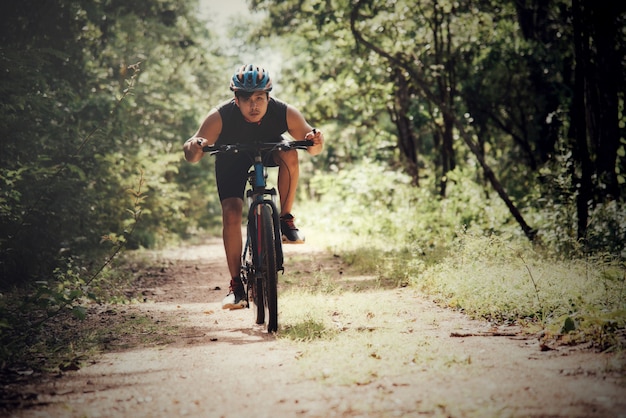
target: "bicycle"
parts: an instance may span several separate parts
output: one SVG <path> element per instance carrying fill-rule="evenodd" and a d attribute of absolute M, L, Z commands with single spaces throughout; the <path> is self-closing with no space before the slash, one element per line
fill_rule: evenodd
<path fill-rule="evenodd" d="M 246 191 L 246 196 L 248 203 L 247 233 L 246 242 L 243 248 L 241 270 L 241 278 L 246 290 L 246 297 L 248 301 L 252 299 L 256 308 L 256 324 L 264 324 L 267 315 L 267 331 L 272 334 L 278 330 L 278 308 L 277 293 L 278 271 L 284 271 L 283 263 L 282 238 L 280 227 L 279 211 L 276 205 L 277 192 L 275 188 L 269 189 L 267 183 L 267 168 L 263 162 L 262 151 L 269 151 L 266 155 L 272 155 L 272 151 L 286 151 L 296 149 L 304 149 L 315 144 L 311 140 L 285 141 L 274 143 L 229 144 L 217 146 L 203 146 L 203 152 L 215 155 L 222 153 L 231 153 L 250 152 L 255 154 L 251 169 L 248 174 L 248 182 L 250 186 Z"/>

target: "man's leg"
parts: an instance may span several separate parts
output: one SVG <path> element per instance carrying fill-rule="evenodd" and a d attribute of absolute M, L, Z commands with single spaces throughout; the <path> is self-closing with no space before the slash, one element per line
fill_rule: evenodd
<path fill-rule="evenodd" d="M 223 233 L 223 239 L 228 268 L 232 278 L 240 276 L 242 247 L 242 234 L 241 230 L 242 224 L 242 218 L 243 200 L 238 198 L 227 198 L 222 201 Z"/>
<path fill-rule="evenodd" d="M 223 239 L 227 262 L 228 267 L 231 277 L 229 293 L 222 302 L 222 309 L 239 309 L 247 306 L 246 293 L 240 278 L 242 243 L 241 220 L 243 201 L 239 198 L 227 198 L 222 201 L 223 229 Z"/>
<path fill-rule="evenodd" d="M 221 154 L 215 160 L 215 171 L 217 187 L 222 207 L 223 241 L 228 269 L 230 276 L 229 293 L 222 302 L 222 308 L 227 309 L 237 309 L 246 306 L 247 302 L 246 293 L 240 277 L 241 271 L 242 235 L 242 219 L 243 197 L 249 164 L 249 159 L 244 156 Z"/>
<path fill-rule="evenodd" d="M 278 178 L 278 188 L 281 207 L 280 206 L 281 229 L 283 242 L 288 243 L 304 243 L 305 239 L 294 223 L 294 218 L 291 212 L 295 199 L 299 176 L 299 163 L 297 150 L 291 150 L 289 151 L 276 153 L 275 160 L 279 167 Z"/>
<path fill-rule="evenodd" d="M 280 197 L 280 215 L 282 216 L 291 213 L 296 194 L 297 187 L 299 179 L 299 167 L 298 154 L 296 150 L 289 150 L 291 151 L 278 152 L 275 156 L 275 162 L 279 165 L 278 180 L 278 189 Z"/>

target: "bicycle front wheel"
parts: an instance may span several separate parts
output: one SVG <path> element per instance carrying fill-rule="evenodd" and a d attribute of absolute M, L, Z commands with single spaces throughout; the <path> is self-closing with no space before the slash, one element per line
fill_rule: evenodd
<path fill-rule="evenodd" d="M 261 263 L 261 270 L 262 281 L 261 290 L 263 294 L 263 300 L 267 314 L 267 319 L 268 323 L 267 328 L 268 332 L 272 333 L 277 331 L 278 327 L 277 281 L 277 270 L 276 247 L 275 240 L 281 238 L 275 236 L 274 219 L 272 215 L 272 206 L 265 204 L 257 206 L 257 243 L 258 259 Z"/>
<path fill-rule="evenodd" d="M 265 323 L 265 309 L 264 296 L 262 288 L 262 279 L 259 268 L 262 264 L 260 258 L 257 254 L 258 242 L 257 233 L 257 227 L 258 221 L 255 215 L 254 219 L 250 217 L 248 225 L 248 233 L 247 248 L 244 263 L 248 268 L 246 269 L 249 301 L 251 299 L 254 304 L 255 312 L 255 323 L 260 325 Z"/>

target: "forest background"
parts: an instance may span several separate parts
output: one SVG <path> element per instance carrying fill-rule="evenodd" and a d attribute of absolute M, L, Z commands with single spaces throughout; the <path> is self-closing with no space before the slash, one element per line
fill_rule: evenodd
<path fill-rule="evenodd" d="M 276 85 L 272 94 L 300 108 L 312 125 L 326 132 L 326 152 L 314 158 L 302 153 L 299 195 L 295 211 L 301 228 L 327 240 L 325 244 L 381 276 L 428 291 L 447 305 L 496 321 L 516 321 L 539 326 L 576 341 L 591 341 L 602 349 L 619 347 L 626 321 L 626 145 L 624 105 L 626 62 L 625 6 L 619 2 L 604 4 L 587 0 L 360 0 L 248 1 L 250 12 L 223 23 L 200 11 L 200 2 L 185 0 L 61 0 L 53 2 L 7 0 L 0 5 L 1 130 L 0 159 L 0 324 L 3 361 L 15 355 L 31 331 L 62 311 L 84 318 L 88 300 L 112 300 L 108 283 L 116 275 L 115 258 L 123 249 L 158 248 L 193 240 L 222 230 L 211 157 L 193 165 L 183 161 L 182 143 L 195 132 L 202 117 L 213 106 L 229 98 L 228 81 L 236 66 L 252 61 L 269 69 Z"/>

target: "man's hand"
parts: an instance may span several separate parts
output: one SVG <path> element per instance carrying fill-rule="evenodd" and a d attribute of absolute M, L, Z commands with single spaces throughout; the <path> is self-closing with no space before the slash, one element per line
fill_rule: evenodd
<path fill-rule="evenodd" d="M 204 138 L 194 136 L 188 139 L 185 143 L 183 148 L 184 148 L 185 159 L 190 162 L 194 163 L 199 161 L 203 157 L 203 153 L 202 149 L 205 145 L 209 145 L 208 140 Z"/>
<path fill-rule="evenodd" d="M 317 155 L 321 153 L 323 149 L 324 139 L 322 132 L 316 129 L 311 130 L 313 131 L 307 133 L 304 138 L 306 140 L 310 140 L 315 144 L 307 148 L 308 152 L 312 155 Z"/>

